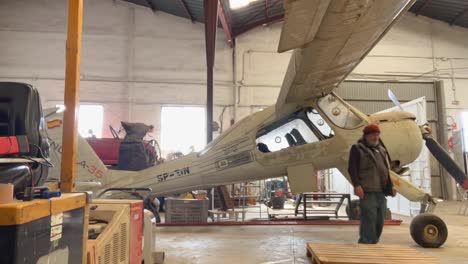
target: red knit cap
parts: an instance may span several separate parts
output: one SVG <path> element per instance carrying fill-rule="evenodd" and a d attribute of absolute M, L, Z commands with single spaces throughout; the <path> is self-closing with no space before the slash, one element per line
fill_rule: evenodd
<path fill-rule="evenodd" d="M 376 124 L 370 124 L 366 126 L 363 130 L 364 135 L 375 133 L 380 133 L 380 129 L 378 125 Z"/>

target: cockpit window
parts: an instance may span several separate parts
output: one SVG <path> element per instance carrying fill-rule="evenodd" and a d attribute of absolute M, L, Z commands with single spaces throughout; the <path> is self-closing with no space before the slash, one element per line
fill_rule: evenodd
<path fill-rule="evenodd" d="M 286 148 L 305 144 L 314 142 L 319 141 L 318 137 L 314 134 L 310 128 L 303 120 L 299 119 L 294 119 L 278 127 L 272 129 L 263 133 L 258 137 L 256 141 L 258 150 L 265 153 L 270 152 L 274 152 Z"/>
<path fill-rule="evenodd" d="M 321 116 L 319 112 L 315 109 L 310 109 L 312 110 L 307 111 L 307 116 L 308 118 L 312 123 L 320 132 L 324 137 L 328 138 L 333 136 L 334 134 L 333 130 L 331 128 L 325 121 Z"/>
<path fill-rule="evenodd" d="M 318 99 L 318 105 L 320 108 L 336 126 L 347 129 L 352 129 L 360 126 L 364 121 L 353 112 L 340 100 L 332 94 L 326 96 Z"/>

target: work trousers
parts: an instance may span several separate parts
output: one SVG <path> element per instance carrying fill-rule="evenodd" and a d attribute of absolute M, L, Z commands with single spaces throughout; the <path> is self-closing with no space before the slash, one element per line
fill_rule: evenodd
<path fill-rule="evenodd" d="M 378 243 L 383 230 L 385 215 L 386 215 L 387 203 L 384 193 L 380 192 L 366 192 L 363 199 L 360 200 L 360 224 L 359 233 L 360 237 L 358 243 L 365 244 L 374 244 Z"/>

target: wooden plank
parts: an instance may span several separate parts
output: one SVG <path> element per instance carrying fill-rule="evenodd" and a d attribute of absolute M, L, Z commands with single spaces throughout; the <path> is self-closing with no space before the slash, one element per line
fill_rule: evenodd
<path fill-rule="evenodd" d="M 62 192 L 75 192 L 76 165 L 78 132 L 77 131 L 77 116 L 79 100 L 80 70 L 82 35 L 83 0 L 68 0 L 68 23 L 66 49 L 65 87 L 64 97 L 65 109 L 63 121 L 63 130 L 62 151 L 60 188 Z"/>
<path fill-rule="evenodd" d="M 366 249 L 355 249 L 360 251 L 358 252 L 349 252 L 349 248 L 348 250 L 344 249 L 330 250 L 332 249 L 327 250 L 315 249 L 315 251 L 319 251 L 321 252 L 328 253 L 328 252 L 332 254 L 335 253 L 339 253 L 346 252 L 350 254 L 358 255 L 367 254 L 372 254 L 376 255 L 387 254 L 395 255 L 402 254 L 409 254 L 407 253 L 413 254 L 417 252 L 415 251 L 406 251 L 404 250 L 396 252 L 392 251 L 392 249 L 381 249 L 387 251 L 385 252 L 381 252 L 379 251 L 377 252 Z"/>
<path fill-rule="evenodd" d="M 434 258 L 424 255 L 415 249 L 396 245 L 373 245 L 351 244 L 328 244 L 308 243 L 307 245 L 308 255 L 312 257 L 317 264 L 389 264 L 402 264 L 406 263 L 419 264 L 434 264 L 438 263 Z"/>
<path fill-rule="evenodd" d="M 400 253 L 380 254 L 367 254 L 367 252 L 363 252 L 362 254 L 356 254 L 348 252 L 341 252 L 333 253 L 327 252 L 313 251 L 317 254 L 322 254 L 330 258 L 333 257 L 341 257 L 345 254 L 348 258 L 355 257 L 368 257 L 366 258 L 373 257 L 382 257 L 395 258 L 416 259 L 430 259 L 429 257 L 421 256 L 415 256 L 413 252 L 411 253 L 405 253 L 407 254 Z"/>

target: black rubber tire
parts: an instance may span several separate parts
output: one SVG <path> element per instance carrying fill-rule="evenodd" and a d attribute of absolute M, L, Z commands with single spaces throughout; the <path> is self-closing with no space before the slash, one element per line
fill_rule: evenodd
<path fill-rule="evenodd" d="M 356 199 L 351 201 L 351 204 L 348 204 L 346 207 L 346 214 L 349 216 L 350 220 L 360 220 L 360 200 L 358 199 Z"/>
<path fill-rule="evenodd" d="M 418 244 L 424 248 L 438 248 L 446 242 L 448 234 L 447 226 L 442 219 L 435 215 L 427 213 L 425 213 L 417 216 L 413 219 L 410 225 L 410 233 L 414 241 Z"/>

